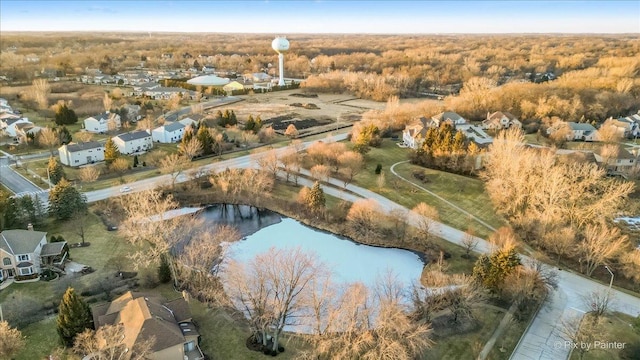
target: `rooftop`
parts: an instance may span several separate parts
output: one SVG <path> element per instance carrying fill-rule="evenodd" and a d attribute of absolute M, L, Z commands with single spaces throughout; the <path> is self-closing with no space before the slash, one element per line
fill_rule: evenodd
<path fill-rule="evenodd" d="M 140 139 L 146 138 L 151 136 L 147 131 L 143 130 L 138 130 L 140 131 L 136 131 L 117 135 L 116 138 L 118 138 L 125 142 Z"/>
<path fill-rule="evenodd" d="M 17 229 L 5 230 L 0 233 L 0 248 L 13 255 L 32 253 L 36 248 L 42 239 L 48 233 L 44 232 L 27 230 Z"/>
<path fill-rule="evenodd" d="M 66 145 L 60 146 L 63 147 L 67 146 L 66 147 L 67 151 L 71 153 L 90 149 L 98 148 L 102 148 L 103 146 L 102 144 L 96 141 L 89 141 L 91 142 L 71 143 Z"/>

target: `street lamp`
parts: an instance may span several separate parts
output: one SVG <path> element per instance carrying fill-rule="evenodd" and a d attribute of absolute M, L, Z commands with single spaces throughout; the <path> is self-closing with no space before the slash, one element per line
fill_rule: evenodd
<path fill-rule="evenodd" d="M 51 190 L 51 182 L 49 169 L 47 166 L 47 177 L 49 190 Z"/>
<path fill-rule="evenodd" d="M 608 302 L 610 294 L 611 294 L 612 285 L 614 278 L 614 274 L 610 269 L 609 267 L 605 265 L 605 269 L 610 273 L 611 277 L 608 291 L 607 296 L 607 302 Z"/>

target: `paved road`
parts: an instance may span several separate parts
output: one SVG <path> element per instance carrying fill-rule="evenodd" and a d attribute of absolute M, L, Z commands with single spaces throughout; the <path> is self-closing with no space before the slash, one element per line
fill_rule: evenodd
<path fill-rule="evenodd" d="M 43 190 L 24 177 L 9 166 L 9 157 L 0 157 L 0 183 L 1 183 L 12 191 L 16 195 L 43 193 Z"/>
<path fill-rule="evenodd" d="M 511 358 L 516 360 L 525 359 L 567 359 L 570 347 L 563 345 L 565 340 L 559 332 L 560 319 L 583 315 L 587 310 L 582 297 L 593 291 L 606 291 L 607 287 L 580 275 L 564 271 L 558 273 L 558 290 L 552 293 L 548 302 L 543 307 L 515 350 Z M 360 198 L 375 199 L 385 211 L 389 212 L 395 209 L 406 212 L 407 222 L 417 226 L 418 218 L 406 208 L 372 191 L 350 184 L 345 187 L 342 181 L 335 179 L 329 179 L 330 186 L 323 186 L 323 190 L 330 195 L 350 201 L 354 201 Z M 245 168 L 256 167 L 255 159 L 260 156 L 264 156 L 270 152 L 282 153 L 285 148 L 263 152 L 257 155 L 246 156 L 205 165 L 200 168 L 207 171 L 222 171 L 227 168 Z M 611 309 L 635 316 L 640 315 L 640 299 L 613 289 L 611 295 L 614 299 Z M 466 233 L 440 223 L 434 233 L 444 239 L 460 246 Z M 172 181 L 169 174 L 128 184 L 135 191 L 142 191 L 160 185 L 166 185 Z M 86 193 L 88 201 L 92 202 L 120 195 L 119 186 Z M 478 243 L 476 251 L 483 253 L 491 252 L 493 246 L 483 239 L 477 237 Z M 322 141 L 339 141 L 346 138 L 346 134 L 334 135 L 333 140 Z M 309 186 L 313 182 L 309 180 L 300 178 L 298 183 Z M 187 181 L 188 177 L 184 175 L 177 176 L 176 183 Z M 524 264 L 533 260 L 521 254 Z M 315 141 L 303 142 L 304 149 Z M 310 175 L 309 171 L 303 170 L 303 174 Z"/>

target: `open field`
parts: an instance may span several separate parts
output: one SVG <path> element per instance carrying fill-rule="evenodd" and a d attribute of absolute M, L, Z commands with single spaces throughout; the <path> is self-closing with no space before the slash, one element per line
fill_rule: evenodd
<path fill-rule="evenodd" d="M 424 202 L 434 207 L 438 210 L 441 222 L 464 231 L 471 228 L 477 236 L 486 238 L 492 231 L 479 223 L 471 220 L 456 209 L 436 198 L 415 188 L 398 178 L 388 170 L 394 163 L 408 160 L 409 149 L 398 147 L 391 139 L 384 139 L 382 145 L 378 148 L 372 148 L 366 156 L 366 168 L 355 177 L 354 183 L 380 194 L 409 208 L 413 208 L 420 202 Z M 411 181 L 432 191 L 496 228 L 505 224 L 504 220 L 495 213 L 481 180 L 473 178 L 430 169 L 425 168 L 407 163 L 396 166 L 396 171 L 402 176 Z M 385 175 L 385 184 L 384 188 L 378 188 L 377 180 L 379 176 L 373 173 L 377 164 L 381 164 Z M 413 177 L 413 171 L 425 171 L 430 182 L 424 184 Z"/>

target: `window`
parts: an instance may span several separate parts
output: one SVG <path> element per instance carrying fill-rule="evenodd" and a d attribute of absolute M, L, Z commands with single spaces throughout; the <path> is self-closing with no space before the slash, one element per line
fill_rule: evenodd
<path fill-rule="evenodd" d="M 3 265 L 7 266 L 11 266 L 12 264 L 11 259 L 7 257 L 6 256 L 3 260 Z"/>
<path fill-rule="evenodd" d="M 20 268 L 20 275 L 31 275 L 33 273 L 33 269 L 32 267 L 28 267 L 26 268 Z"/>
<path fill-rule="evenodd" d="M 29 261 L 30 259 L 29 255 L 18 255 L 17 258 L 18 256 L 18 261 Z"/>

